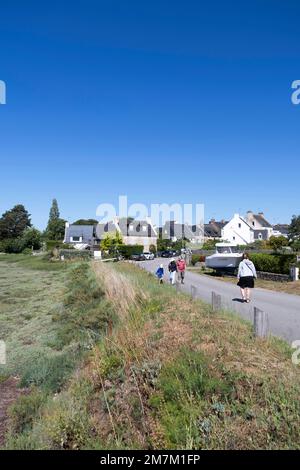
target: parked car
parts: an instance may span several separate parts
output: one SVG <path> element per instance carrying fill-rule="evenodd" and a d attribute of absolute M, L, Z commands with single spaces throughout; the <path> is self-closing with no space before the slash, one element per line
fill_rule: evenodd
<path fill-rule="evenodd" d="M 155 257 L 154 253 L 148 252 L 143 252 L 143 256 L 145 257 L 145 260 L 153 260 Z"/>
<path fill-rule="evenodd" d="M 161 257 L 168 258 L 172 258 L 170 257 L 176 256 L 176 251 L 172 250 L 166 250 L 161 253 Z"/>
<path fill-rule="evenodd" d="M 131 260 L 136 261 L 144 261 L 146 259 L 143 254 L 132 254 L 130 258 Z"/>

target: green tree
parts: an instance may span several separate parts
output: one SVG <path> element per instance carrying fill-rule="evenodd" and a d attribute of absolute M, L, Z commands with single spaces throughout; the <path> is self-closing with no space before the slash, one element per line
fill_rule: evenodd
<path fill-rule="evenodd" d="M 77 221 L 73 222 L 73 225 L 97 225 L 98 223 L 99 222 L 95 219 L 78 219 Z"/>
<path fill-rule="evenodd" d="M 120 247 L 120 246 L 124 245 L 122 237 L 122 236 L 118 231 L 114 234 L 112 233 L 108 233 L 101 242 L 100 245 L 101 250 L 106 251 L 110 253 L 115 253 Z"/>
<path fill-rule="evenodd" d="M 58 218 L 60 219 L 55 219 L 48 223 L 48 224 L 45 235 L 48 240 L 52 240 L 61 241 L 64 239 L 65 229 L 65 220 Z"/>
<path fill-rule="evenodd" d="M 60 214 L 57 201 L 56 199 L 53 199 L 49 214 L 49 218 L 47 226 L 45 233 L 45 237 L 49 240 L 63 240 L 65 231 L 65 220 L 60 218 Z"/>
<path fill-rule="evenodd" d="M 275 251 L 277 251 L 288 245 L 288 239 L 283 236 L 277 236 L 279 237 L 273 236 L 272 235 L 268 241 L 268 245 Z"/>
<path fill-rule="evenodd" d="M 23 247 L 23 249 L 28 248 L 32 248 L 36 250 L 40 249 L 42 245 L 42 235 L 40 231 L 35 228 L 31 227 L 32 228 L 27 228 L 23 233 L 21 240 Z"/>
<path fill-rule="evenodd" d="M 297 215 L 293 215 L 290 226 L 289 227 L 289 239 L 296 239 L 300 238 L 300 215 L 296 216 Z"/>
<path fill-rule="evenodd" d="M 50 209 L 49 218 L 49 222 L 51 222 L 53 220 L 59 219 L 60 217 L 60 212 L 58 206 L 57 200 L 54 198 L 52 201 L 52 205 Z"/>
<path fill-rule="evenodd" d="M 20 204 L 15 206 L 10 210 L 3 214 L 0 220 L 0 240 L 16 238 L 20 237 L 23 233 L 26 228 L 31 226 L 30 214 L 27 211 L 23 205 Z"/>

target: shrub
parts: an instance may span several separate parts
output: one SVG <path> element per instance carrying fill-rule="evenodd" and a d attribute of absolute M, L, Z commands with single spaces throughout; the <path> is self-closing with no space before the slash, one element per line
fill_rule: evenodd
<path fill-rule="evenodd" d="M 254 253 L 250 255 L 250 258 L 253 262 L 255 266 L 257 271 L 261 271 L 266 272 L 282 274 L 289 274 L 290 267 L 296 260 L 296 255 L 275 254 Z"/>
<path fill-rule="evenodd" d="M 42 236 L 40 231 L 32 227 L 30 227 L 25 230 L 21 238 L 24 248 L 33 248 L 34 250 L 38 250 L 41 248 L 42 244 Z"/>
<path fill-rule="evenodd" d="M 7 253 L 12 253 L 17 254 L 22 252 L 25 247 L 22 239 L 20 238 L 13 238 L 11 239 L 7 239 L 0 241 L 0 251 Z"/>
<path fill-rule="evenodd" d="M 24 395 L 19 398 L 9 409 L 10 427 L 10 431 L 14 434 L 20 433 L 25 431 L 30 428 L 34 420 L 37 416 L 42 405 L 44 404 L 46 399 L 46 395 L 35 388 L 30 395 Z"/>
<path fill-rule="evenodd" d="M 55 248 L 62 249 L 72 249 L 74 248 L 72 245 L 66 244 L 61 241 L 51 240 L 47 240 L 46 243 L 46 247 L 47 251 L 51 251 Z"/>
<path fill-rule="evenodd" d="M 196 263 L 201 262 L 205 262 L 206 257 L 204 255 L 194 254 L 193 253 L 191 262 L 194 267 Z"/>
<path fill-rule="evenodd" d="M 32 254 L 32 250 L 29 248 L 25 248 L 22 252 L 22 254 L 28 255 Z"/>
<path fill-rule="evenodd" d="M 65 260 L 76 259 L 85 260 L 89 260 L 91 256 L 91 254 L 90 250 L 85 250 L 67 249 L 60 249 L 59 252 L 59 256 L 63 256 Z"/>
<path fill-rule="evenodd" d="M 123 245 L 119 247 L 119 252 L 125 259 L 129 259 L 133 254 L 139 254 L 143 253 L 143 245 Z"/>
<path fill-rule="evenodd" d="M 75 355 L 70 354 L 70 352 L 65 352 L 51 357 L 44 355 L 38 357 L 30 363 L 28 364 L 23 373 L 21 379 L 20 387 L 27 387 L 32 385 L 39 386 L 44 390 L 48 392 L 56 392 L 60 391 L 63 385 L 70 376 L 75 367 L 76 361 Z"/>

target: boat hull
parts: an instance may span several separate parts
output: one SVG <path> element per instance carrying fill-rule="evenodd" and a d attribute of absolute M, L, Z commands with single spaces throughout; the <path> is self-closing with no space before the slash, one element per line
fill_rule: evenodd
<path fill-rule="evenodd" d="M 236 255 L 228 254 L 224 255 L 220 254 L 216 254 L 206 257 L 205 263 L 206 267 L 213 269 L 225 271 L 226 270 L 230 271 L 234 271 L 238 266 L 242 258 L 242 255 Z"/>

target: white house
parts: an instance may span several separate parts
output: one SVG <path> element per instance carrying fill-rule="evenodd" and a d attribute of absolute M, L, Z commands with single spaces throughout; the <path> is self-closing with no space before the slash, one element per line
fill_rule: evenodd
<path fill-rule="evenodd" d="M 243 217 L 236 213 L 233 217 L 229 222 L 225 224 L 221 231 L 221 236 L 223 240 L 231 243 L 235 243 L 240 245 L 244 245 L 254 242 L 254 232 L 251 227 L 246 221 Z"/>
<path fill-rule="evenodd" d="M 248 211 L 245 218 L 246 222 L 250 225 L 254 233 L 254 240 L 267 240 L 274 234 L 272 225 L 266 220 L 263 212 L 259 212 L 258 214 L 254 214 L 252 211 Z"/>

